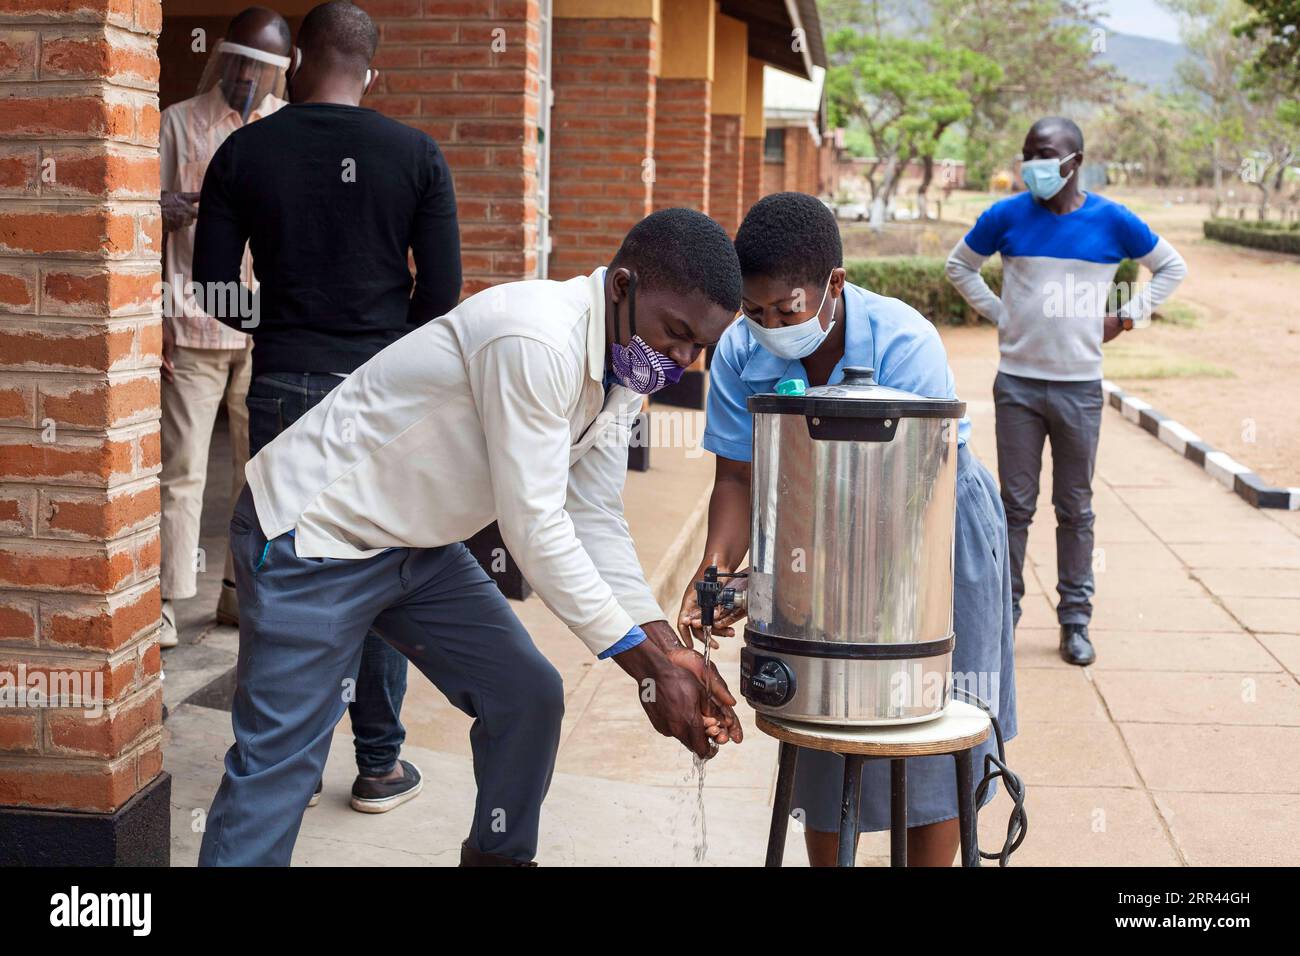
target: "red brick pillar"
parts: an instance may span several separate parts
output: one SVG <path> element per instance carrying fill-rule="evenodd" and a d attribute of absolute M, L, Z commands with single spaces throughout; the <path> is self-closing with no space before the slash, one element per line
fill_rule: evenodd
<path fill-rule="evenodd" d="M 729 233 L 734 234 L 741 220 L 741 205 L 744 153 L 741 132 L 741 116 L 715 114 L 712 118 L 713 127 L 710 172 L 710 213 Z"/>
<path fill-rule="evenodd" d="M 785 190 L 814 194 L 818 192 L 817 160 L 816 147 L 812 133 L 804 126 L 787 127 L 786 137 Z"/>
<path fill-rule="evenodd" d="M 550 177 L 552 250 L 549 276 L 560 280 L 584 273 L 612 259 L 628 229 L 651 211 L 656 103 L 655 64 L 658 28 L 650 0 L 598 3 L 556 1 L 553 36 L 555 106 L 552 115 L 551 172 Z"/>
<path fill-rule="evenodd" d="M 654 208 L 688 207 L 707 212 L 709 208 L 711 133 L 710 98 L 711 83 L 707 79 L 661 78 L 657 82 L 654 170 L 655 176 L 653 196 Z"/>
<path fill-rule="evenodd" d="M 785 166 L 784 159 L 777 161 L 768 161 L 765 146 L 761 182 L 760 195 L 766 195 L 776 192 L 785 191 Z"/>
<path fill-rule="evenodd" d="M 742 220 L 749 208 L 762 196 L 764 136 L 765 132 L 765 121 L 763 109 L 764 89 L 764 63 L 760 60 L 750 57 L 747 64 L 746 83 L 746 109 L 743 142 L 743 167 L 740 210 Z"/>
<path fill-rule="evenodd" d="M 0 82 L 0 401 L 0 779 L 0 863 L 167 864 L 169 857 L 169 778 L 162 771 L 158 564 L 159 372 L 160 365 L 157 56 L 161 11 L 157 0 L 96 3 L 26 0 L 0 11 Z"/>
<path fill-rule="evenodd" d="M 381 73 L 375 88 L 363 104 L 428 133 L 439 143 L 453 172 L 458 202 L 466 296 L 496 283 L 536 277 L 538 266 L 538 157 L 540 20 L 537 0 L 358 0 L 380 27 L 380 46 L 375 62 Z"/>
<path fill-rule="evenodd" d="M 709 212 L 709 200 L 714 30 L 717 16 L 715 0 L 661 0 L 661 15 L 654 141 L 654 208 L 659 209 L 683 206 Z"/>
<path fill-rule="evenodd" d="M 744 140 L 742 197 L 741 198 L 741 218 L 763 194 L 762 184 L 763 162 L 763 138 L 746 136 Z"/>
<path fill-rule="evenodd" d="M 729 233 L 734 234 L 741 220 L 744 167 L 744 120 L 746 104 L 748 57 L 747 52 L 747 27 L 744 22 L 719 14 L 716 22 L 714 52 L 714 81 L 711 108 L 710 203 L 709 212 Z"/>

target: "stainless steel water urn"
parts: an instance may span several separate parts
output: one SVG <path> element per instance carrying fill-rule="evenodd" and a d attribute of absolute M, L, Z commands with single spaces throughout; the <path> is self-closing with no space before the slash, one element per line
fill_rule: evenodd
<path fill-rule="evenodd" d="M 753 424 L 751 567 L 741 677 L 742 692 L 757 711 L 794 720 L 852 725 L 909 723 L 940 716 L 951 694 L 953 555 L 958 422 L 966 410 L 961 401 L 923 397 L 876 384 L 872 369 L 848 367 L 840 384 L 810 388 L 800 395 L 762 394 L 748 398 Z"/>

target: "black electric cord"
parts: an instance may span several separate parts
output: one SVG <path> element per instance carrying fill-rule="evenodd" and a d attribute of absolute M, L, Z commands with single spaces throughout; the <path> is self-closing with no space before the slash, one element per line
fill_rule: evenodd
<path fill-rule="evenodd" d="M 1027 815 L 1024 808 L 1025 792 L 1023 781 L 1009 767 L 1006 762 L 1004 741 L 999 722 L 988 704 L 964 687 L 954 686 L 953 690 L 985 712 L 990 719 L 995 736 L 997 754 L 986 754 L 984 766 L 985 774 L 977 786 L 975 794 L 976 815 L 990 787 L 997 778 L 1001 777 L 1005 787 L 1014 804 L 1008 820 L 1007 835 L 1000 852 L 992 853 L 978 850 L 980 857 L 987 860 L 997 860 L 1000 867 L 1007 866 L 1011 854 L 1020 847 L 1027 833 Z"/>

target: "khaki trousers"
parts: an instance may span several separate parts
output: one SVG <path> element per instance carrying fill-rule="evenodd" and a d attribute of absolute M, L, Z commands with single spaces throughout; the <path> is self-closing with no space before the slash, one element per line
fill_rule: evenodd
<path fill-rule="evenodd" d="M 206 556 L 199 546 L 200 524 L 210 444 L 217 413 L 223 401 L 227 408 L 231 434 L 231 509 L 245 485 L 244 467 L 248 459 L 248 413 L 245 401 L 251 374 L 251 344 L 245 349 L 200 349 L 176 346 L 173 354 L 174 382 L 163 382 L 161 396 L 162 413 L 161 528 L 161 595 L 164 600 L 185 599 L 196 595 L 198 571 L 206 566 Z M 233 580 L 233 563 L 228 551 L 223 572 L 226 580 Z"/>

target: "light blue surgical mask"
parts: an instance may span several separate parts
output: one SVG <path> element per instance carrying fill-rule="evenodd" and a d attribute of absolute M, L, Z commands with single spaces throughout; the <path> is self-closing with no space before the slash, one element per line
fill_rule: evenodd
<path fill-rule="evenodd" d="M 789 360 L 801 359 L 813 353 L 824 341 L 836 324 L 833 319 L 824 330 L 819 316 L 829 294 L 830 276 L 825 291 L 816 313 L 812 317 L 801 323 L 769 329 L 746 316 L 746 321 L 751 333 L 761 346 L 779 357 Z"/>
<path fill-rule="evenodd" d="M 1074 174 L 1073 169 L 1068 176 L 1061 176 L 1060 167 L 1075 156 L 1077 152 L 1073 152 L 1064 157 L 1040 159 L 1022 162 L 1021 171 L 1022 178 L 1031 194 L 1039 200 L 1047 200 L 1059 193 Z"/>

